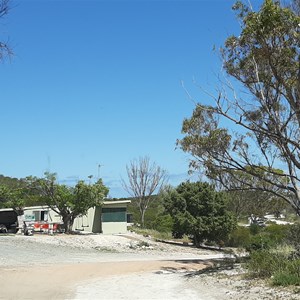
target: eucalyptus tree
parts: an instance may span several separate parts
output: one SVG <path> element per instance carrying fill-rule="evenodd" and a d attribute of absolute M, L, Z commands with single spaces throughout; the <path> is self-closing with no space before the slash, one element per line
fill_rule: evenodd
<path fill-rule="evenodd" d="M 244 181 L 242 176 L 238 179 L 250 189 L 266 191 L 285 200 L 300 216 L 300 142 L 300 18 L 293 6 L 284 7 L 279 1 L 265 0 L 258 11 L 253 11 L 252 7 L 239 1 L 233 6 L 241 25 L 240 35 L 228 37 L 221 51 L 225 73 L 230 76 L 218 87 L 217 92 L 208 95 L 211 105 L 201 103 L 197 104 L 191 117 L 184 120 L 182 130 L 184 137 L 177 142 L 183 150 L 192 154 L 191 168 L 204 170 L 207 176 L 219 182 L 224 186 L 224 176 L 236 178 L 237 171 L 252 176 L 253 181 Z M 278 172 L 278 167 L 285 172 Z"/>
<path fill-rule="evenodd" d="M 262 217 L 266 214 L 270 213 L 271 214 L 280 215 L 287 206 L 287 203 L 280 197 L 276 194 L 284 192 L 271 183 L 260 180 L 260 177 L 266 176 L 265 170 L 269 171 L 268 168 L 260 167 L 256 172 L 261 175 L 258 177 L 253 176 L 245 172 L 237 171 L 232 171 L 229 173 L 219 174 L 219 180 L 226 189 L 230 191 L 228 194 L 230 199 L 229 204 L 230 209 L 234 212 L 237 217 L 248 217 L 255 221 L 258 217 Z M 279 169 L 273 169 L 274 176 L 268 175 L 271 182 L 273 181 L 279 180 L 278 175 L 285 173 Z M 283 183 L 285 185 L 289 182 L 286 182 L 287 178 L 282 177 Z M 251 167 L 245 167 L 246 170 Z"/>

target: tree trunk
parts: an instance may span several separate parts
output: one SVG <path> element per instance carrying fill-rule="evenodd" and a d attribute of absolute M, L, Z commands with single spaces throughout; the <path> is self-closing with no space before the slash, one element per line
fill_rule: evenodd
<path fill-rule="evenodd" d="M 65 233 L 69 234 L 72 230 L 74 220 L 73 219 L 70 215 L 64 215 L 62 216 L 63 224 L 65 225 L 63 225 L 65 232 Z"/>
<path fill-rule="evenodd" d="M 196 234 L 194 234 L 193 238 L 193 242 L 195 246 L 195 247 L 199 248 L 201 244 L 199 236 Z"/>
<path fill-rule="evenodd" d="M 141 224 L 143 229 L 145 226 L 145 220 L 144 222 L 145 214 L 145 210 L 142 210 L 141 213 Z"/>

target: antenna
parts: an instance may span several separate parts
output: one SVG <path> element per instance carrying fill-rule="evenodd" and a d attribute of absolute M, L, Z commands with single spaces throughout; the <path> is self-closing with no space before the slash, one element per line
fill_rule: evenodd
<path fill-rule="evenodd" d="M 99 181 L 100 177 L 100 168 L 105 165 L 98 164 L 98 174 L 97 178 Z"/>

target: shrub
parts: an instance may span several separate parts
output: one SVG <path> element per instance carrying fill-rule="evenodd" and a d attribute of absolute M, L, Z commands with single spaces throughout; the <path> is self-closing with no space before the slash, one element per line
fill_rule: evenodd
<path fill-rule="evenodd" d="M 148 237 L 152 237 L 155 239 L 172 239 L 172 236 L 170 232 L 159 232 L 155 230 L 151 229 L 146 229 L 134 226 L 133 226 L 128 229 L 138 234 Z"/>
<path fill-rule="evenodd" d="M 160 232 L 171 232 L 172 230 L 173 224 L 173 220 L 171 216 L 169 215 L 160 215 L 156 217 L 156 218 L 151 225 L 152 225 L 151 227 L 156 230 Z"/>
<path fill-rule="evenodd" d="M 289 230 L 289 226 L 285 225 L 272 224 L 264 228 L 264 233 L 268 235 L 270 238 L 270 239 L 274 240 L 277 244 L 281 244 L 285 242 L 288 230 Z"/>
<path fill-rule="evenodd" d="M 283 272 L 276 272 L 273 277 L 272 282 L 273 285 L 278 286 L 283 286 L 296 285 L 300 285 L 300 277 L 296 274 L 291 274 Z"/>
<path fill-rule="evenodd" d="M 250 233 L 253 235 L 255 235 L 261 232 L 263 228 L 257 224 L 253 224 L 255 223 L 251 224 L 249 228 L 250 228 Z"/>
<path fill-rule="evenodd" d="M 271 255 L 269 251 L 267 250 L 261 250 L 259 251 L 255 251 L 251 253 L 250 259 L 247 265 L 249 271 L 251 276 L 263 278 L 271 277 L 274 273 L 280 269 L 279 267 L 280 263 L 280 256 L 278 256 L 275 254 Z M 282 259 L 284 257 L 282 256 L 281 256 Z M 284 260 L 281 262 L 284 263 Z"/>
<path fill-rule="evenodd" d="M 284 244 L 286 240 L 287 230 L 288 232 L 288 226 L 284 225 L 280 225 L 272 224 L 268 226 L 263 228 L 259 228 L 259 232 L 255 231 L 257 233 L 255 234 L 250 236 L 249 242 L 245 247 L 247 251 L 252 251 L 264 249 L 270 249 L 274 247 L 278 247 L 278 245 Z M 253 233 L 253 228 L 256 228 L 250 226 L 250 232 Z"/>
<path fill-rule="evenodd" d="M 261 234 L 252 236 L 251 237 L 248 245 L 245 246 L 246 250 L 250 252 L 259 250 L 268 249 L 269 249 L 276 246 L 277 245 L 276 241 L 272 239 L 269 235 L 265 234 Z"/>
<path fill-rule="evenodd" d="M 248 227 L 238 226 L 236 229 L 231 232 L 228 239 L 226 243 L 226 246 L 233 247 L 241 247 L 245 248 L 248 244 L 249 246 L 251 236 L 250 235 L 250 231 Z"/>
<path fill-rule="evenodd" d="M 292 260 L 286 260 L 285 263 L 284 268 L 281 269 L 273 273 L 272 284 L 275 285 L 287 286 L 290 285 L 300 285 L 300 259 L 296 259 Z"/>
<path fill-rule="evenodd" d="M 255 277 L 266 278 L 272 278 L 272 284 L 277 285 L 281 285 L 285 286 L 290 285 L 300 285 L 300 259 L 291 259 L 290 256 L 292 248 L 288 246 L 282 246 L 275 249 L 265 250 L 267 249 L 251 252 L 250 259 L 247 265 L 251 276 Z"/>
<path fill-rule="evenodd" d="M 300 224 L 298 223 L 296 224 L 287 226 L 286 238 L 286 242 L 296 247 L 297 248 L 299 248 L 300 240 Z"/>

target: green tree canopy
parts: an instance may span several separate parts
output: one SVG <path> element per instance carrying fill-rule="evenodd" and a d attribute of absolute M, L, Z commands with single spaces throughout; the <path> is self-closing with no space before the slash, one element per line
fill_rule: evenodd
<path fill-rule="evenodd" d="M 18 214 L 22 214 L 24 207 L 32 204 L 32 198 L 28 197 L 29 193 L 26 187 L 25 179 L 20 179 L 8 177 L 9 176 L 0 175 L 0 208 L 13 208 Z M 36 200 L 35 198 L 33 204 L 36 204 Z"/>
<path fill-rule="evenodd" d="M 190 235 L 193 239 L 195 244 L 198 246 L 205 240 L 209 241 L 220 242 L 225 240 L 230 232 L 236 227 L 236 220 L 233 216 L 227 209 L 225 195 L 222 193 L 215 191 L 214 187 L 206 183 L 198 182 L 194 183 L 188 182 L 183 182 L 175 189 L 169 189 L 164 196 L 165 209 L 170 214 L 173 219 L 173 235 L 176 237 L 181 237 L 185 234 Z"/>
<path fill-rule="evenodd" d="M 61 216 L 64 224 L 65 231 L 68 233 L 72 230 L 73 223 L 76 217 L 86 214 L 89 208 L 96 206 L 100 206 L 105 197 L 107 196 L 109 191 L 107 187 L 103 184 L 100 178 L 95 184 L 87 184 L 83 181 L 79 181 L 74 187 L 63 185 L 56 182 L 56 174 L 46 173 L 44 178 L 28 177 L 27 180 L 27 185 L 30 190 L 39 195 L 44 203 Z"/>
<path fill-rule="evenodd" d="M 231 83 L 227 80 L 225 84 L 218 89 L 218 93 L 214 97 L 214 105 L 197 104 L 191 118 L 184 120 L 182 130 L 184 137 L 178 143 L 183 150 L 192 154 L 193 158 L 190 165 L 194 169 L 203 169 L 207 176 L 224 184 L 224 176 L 233 176 L 238 172 L 251 175 L 253 180 L 248 188 L 263 190 L 283 199 L 293 207 L 300 216 L 300 68 L 300 18 L 297 12 L 290 7 L 282 7 L 279 1 L 265 0 L 259 11 L 255 12 L 252 8 L 239 1 L 233 6 L 241 25 L 241 32 L 239 36 L 229 36 L 221 50 L 224 69 L 228 75 L 237 81 Z M 285 171 L 280 173 L 276 171 L 278 167 Z"/>
<path fill-rule="evenodd" d="M 251 217 L 252 221 L 256 221 L 256 219 L 263 216 L 268 213 L 279 215 L 287 207 L 287 203 L 282 198 L 277 196 L 278 188 L 271 183 L 270 182 L 282 180 L 283 180 L 283 184 L 288 184 L 288 178 L 282 177 L 283 171 L 275 168 L 271 173 L 267 171 L 267 174 L 264 174 L 268 168 L 261 167 L 255 171 L 260 176 L 254 176 L 249 173 L 238 171 L 231 171 L 230 173 L 218 174 L 219 180 L 229 191 L 229 209 L 234 212 L 237 217 L 244 216 Z M 263 176 L 268 176 L 270 181 L 269 182 L 259 180 Z M 252 167 L 252 171 L 254 172 L 254 168 Z"/>

